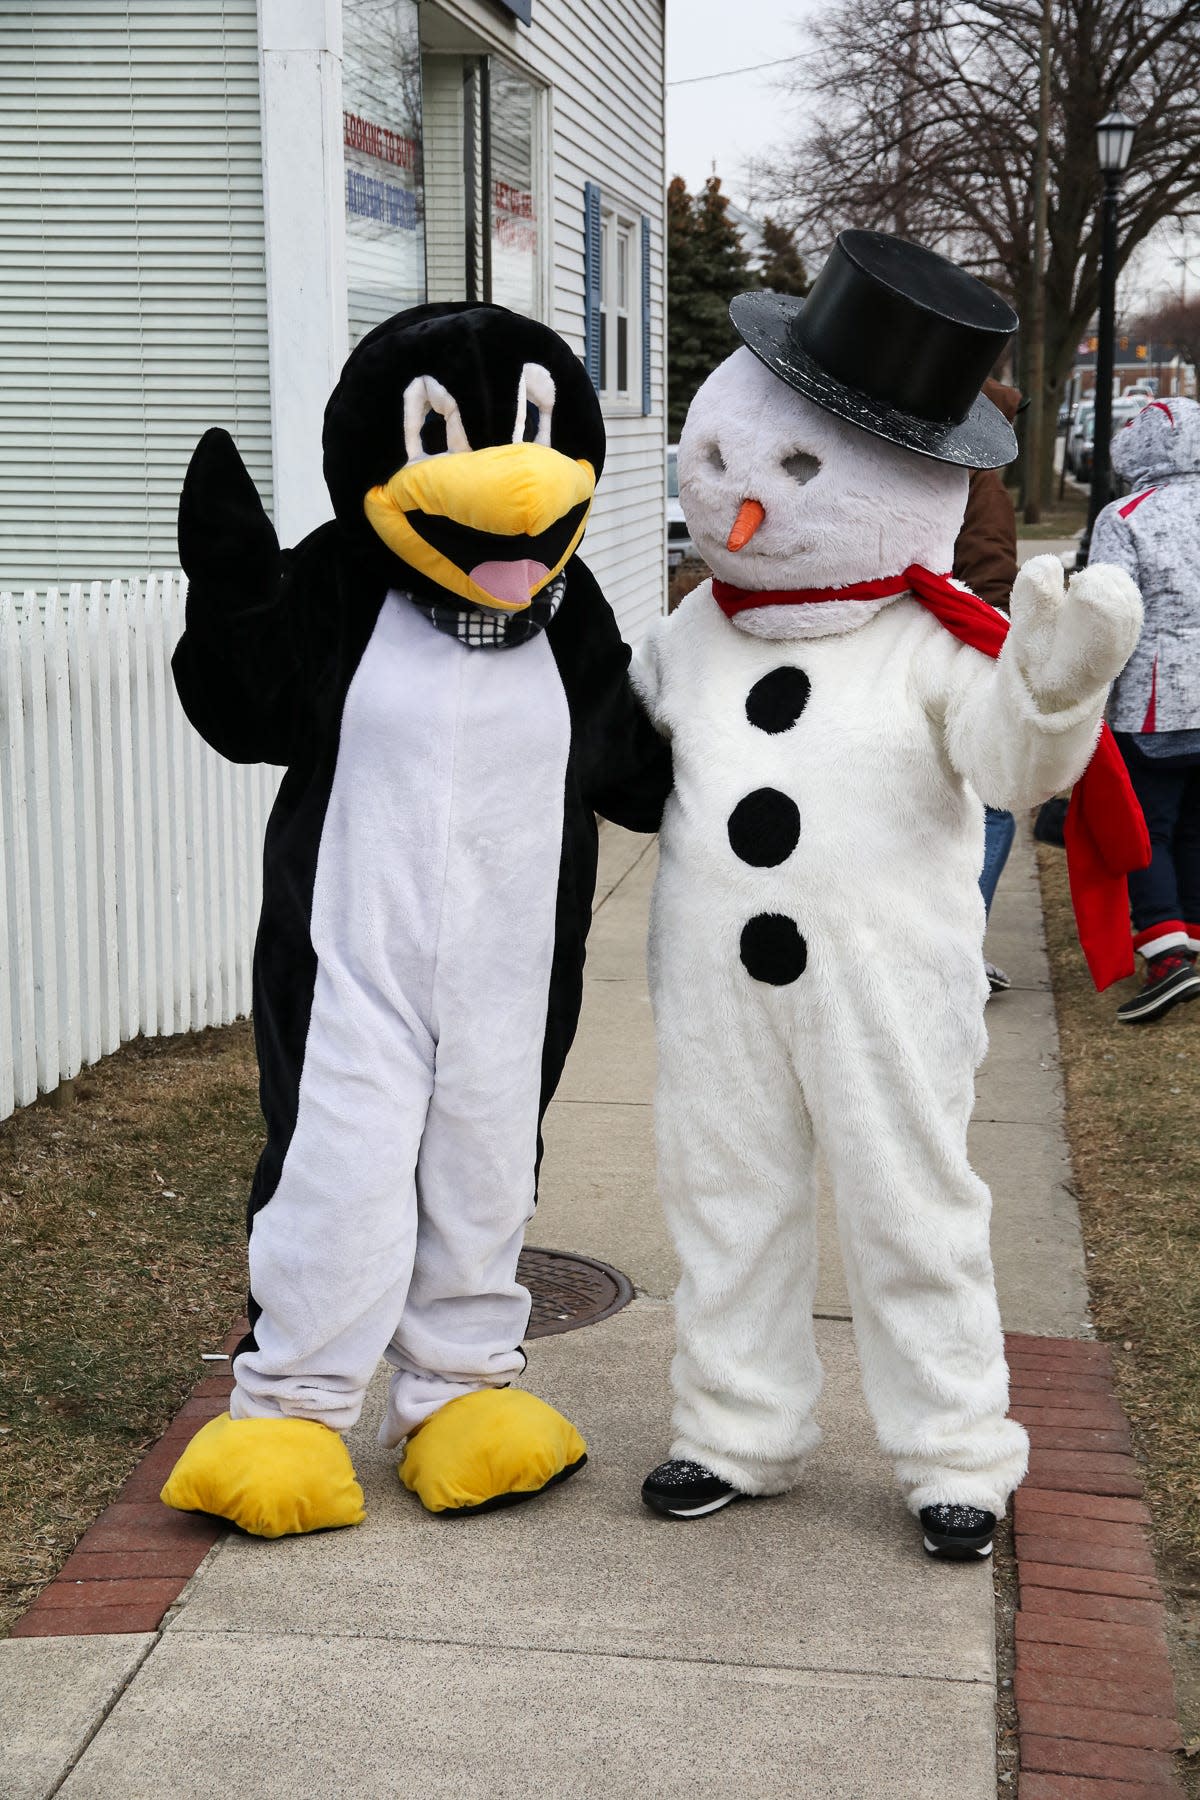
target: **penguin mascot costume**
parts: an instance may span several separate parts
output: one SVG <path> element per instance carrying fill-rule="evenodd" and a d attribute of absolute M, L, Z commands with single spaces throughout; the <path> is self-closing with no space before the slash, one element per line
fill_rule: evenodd
<path fill-rule="evenodd" d="M 185 631 L 172 664 L 182 704 L 201 736 L 228 758 L 287 766 L 265 837 L 263 905 L 254 963 L 254 1019 L 267 1138 L 249 1200 L 250 1332 L 234 1354 L 231 1408 L 192 1439 L 162 1492 L 168 1505 L 218 1514 L 264 1537 L 359 1522 L 364 1501 L 344 1442 L 381 1356 L 393 1370 L 380 1442 L 405 1449 L 400 1478 L 432 1511 L 468 1513 L 525 1499 L 578 1470 L 587 1453 L 577 1430 L 552 1408 L 516 1387 L 531 1299 L 515 1278 L 524 1229 L 534 1207 L 540 1123 L 575 1032 L 597 859 L 596 811 L 632 829 L 655 830 L 670 781 L 669 754 L 628 683 L 629 653 L 597 584 L 576 555 L 605 455 L 600 406 L 581 362 L 552 330 L 496 305 L 431 304 L 380 324 L 353 350 L 325 413 L 324 467 L 336 517 L 284 554 L 228 434 L 210 430 L 193 455 L 180 504 L 180 557 L 189 580 Z"/>
<path fill-rule="evenodd" d="M 882 1443 L 932 1554 L 965 1559 L 988 1553 L 996 1518 L 1026 1468 L 1027 1434 L 1007 1413 L 1007 1373 L 989 1249 L 989 1194 L 967 1160 L 974 1071 L 984 1052 L 983 806 L 1024 809 L 1078 780 L 1068 841 L 1077 913 L 1092 970 L 1101 985 L 1129 971 L 1126 872 L 1149 855 L 1144 825 L 1102 722 L 1109 687 L 1139 638 L 1141 600 L 1123 570 L 1089 566 L 1065 588 L 1061 562 L 1038 556 L 1017 576 L 1009 621 L 949 578 L 972 469 L 1007 464 L 1017 450 L 1011 427 L 979 389 L 1018 323 L 1005 301 L 933 252 L 881 233 L 842 234 L 806 301 L 762 292 L 738 297 L 730 310 L 743 344 L 698 390 L 680 438 L 680 495 L 692 536 L 714 574 L 650 631 L 634 676 L 674 755 L 674 790 L 664 810 L 649 952 L 660 1066 L 657 1120 L 661 1188 L 680 1259 L 673 1449 L 642 1487 L 646 1504 L 669 1517 L 692 1517 L 794 1485 L 814 1444 L 821 1374 L 813 1339 L 818 1155 L 833 1187 L 864 1387 Z"/>

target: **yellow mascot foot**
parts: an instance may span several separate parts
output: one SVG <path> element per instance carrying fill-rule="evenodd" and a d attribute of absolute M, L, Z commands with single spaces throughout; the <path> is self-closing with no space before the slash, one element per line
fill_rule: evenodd
<path fill-rule="evenodd" d="M 360 1523 L 365 1515 L 363 1494 L 343 1439 L 329 1427 L 314 1421 L 288 1418 L 234 1419 L 225 1413 L 207 1423 L 188 1444 L 160 1493 L 161 1501 L 175 1509 L 210 1513 L 227 1519 L 251 1534 L 271 1538 Z"/>
<path fill-rule="evenodd" d="M 587 1460 L 587 1445 L 573 1425 L 550 1406 L 524 1390 L 486 1388 L 459 1397 L 435 1412 L 409 1439 L 399 1473 L 401 1481 L 431 1512 L 464 1516 L 522 1502 L 575 1474 Z"/>

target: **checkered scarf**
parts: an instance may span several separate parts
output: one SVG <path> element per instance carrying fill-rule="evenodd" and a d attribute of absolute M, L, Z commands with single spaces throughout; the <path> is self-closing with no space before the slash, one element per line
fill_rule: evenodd
<path fill-rule="evenodd" d="M 561 602 L 566 583 L 566 575 L 560 575 L 533 599 L 528 607 L 515 614 L 506 614 L 479 606 L 471 602 L 429 601 L 417 596 L 409 596 L 413 604 L 429 618 L 438 629 L 452 636 L 469 648 L 511 648 L 526 642 L 547 627 Z"/>

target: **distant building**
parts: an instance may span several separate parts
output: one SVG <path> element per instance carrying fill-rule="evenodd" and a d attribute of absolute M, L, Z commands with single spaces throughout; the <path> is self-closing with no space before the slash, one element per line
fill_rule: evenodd
<path fill-rule="evenodd" d="M 1122 393 L 1133 386 L 1140 386 L 1164 397 L 1175 395 L 1196 396 L 1196 372 L 1172 347 L 1159 344 L 1130 332 L 1119 332 L 1115 341 L 1114 374 L 1115 393 Z M 1094 331 L 1079 344 L 1073 371 L 1073 401 L 1090 396 L 1095 388 L 1097 338 Z"/>
<path fill-rule="evenodd" d="M 551 322 L 585 358 L 606 412 L 610 452 L 584 551 L 631 636 L 664 604 L 664 20 L 662 0 L 420 0 L 72 0 L 0 0 L 0 56 L 9 93 L 0 202 L 0 381 L 5 397 L 0 446 L 0 587 L 38 587 L 175 566 L 176 499 L 192 446 L 209 424 L 231 429 L 287 544 L 330 515 L 319 462 L 322 409 L 348 349 L 379 319 L 421 300 L 474 298 L 502 302 Z"/>

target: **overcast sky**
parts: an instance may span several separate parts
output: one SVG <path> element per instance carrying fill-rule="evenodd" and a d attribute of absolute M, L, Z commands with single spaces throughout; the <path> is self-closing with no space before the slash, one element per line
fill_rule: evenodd
<path fill-rule="evenodd" d="M 669 174 L 680 174 L 694 191 L 712 171 L 714 163 L 727 191 L 741 203 L 745 198 L 743 171 L 748 158 L 771 153 L 788 135 L 787 112 L 771 66 L 744 74 L 720 73 L 780 61 L 796 54 L 802 41 L 797 22 L 821 0 L 706 0 L 667 0 L 667 121 Z M 716 75 L 721 78 L 697 81 L 691 78 Z"/>

